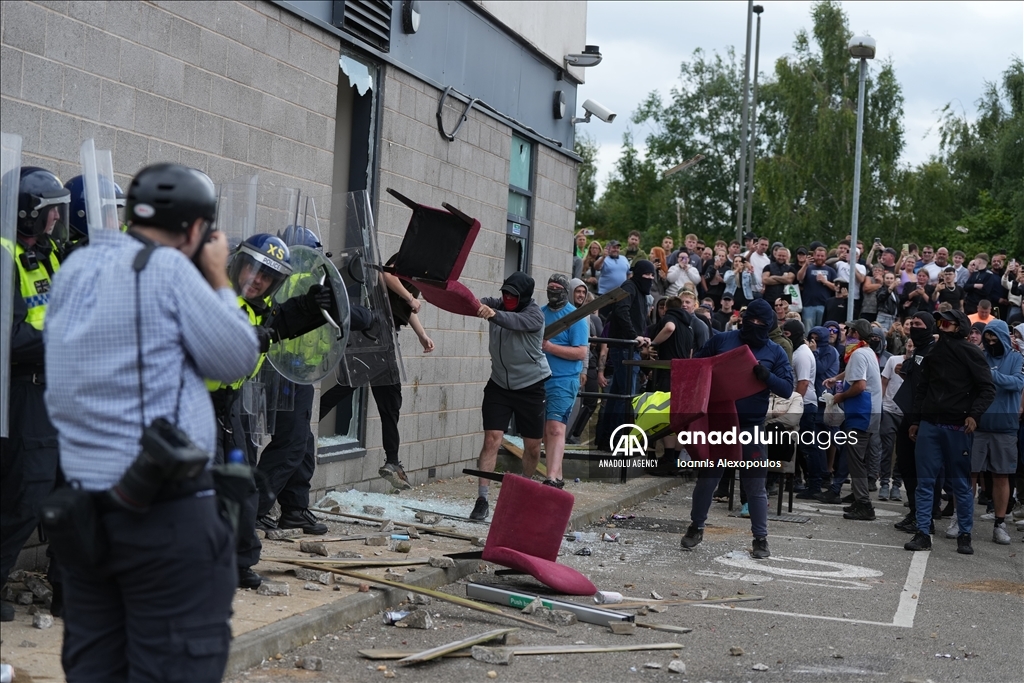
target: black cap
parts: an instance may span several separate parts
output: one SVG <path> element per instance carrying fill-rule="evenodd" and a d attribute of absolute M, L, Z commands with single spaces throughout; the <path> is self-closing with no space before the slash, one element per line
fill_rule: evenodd
<path fill-rule="evenodd" d="M 608 247 L 617 246 L 621 246 L 621 243 L 617 240 L 612 239 L 614 240 L 610 240 L 607 244 Z"/>
<path fill-rule="evenodd" d="M 856 319 L 847 324 L 847 332 L 853 331 L 856 332 L 860 340 L 866 340 L 871 334 L 871 324 L 865 319 Z"/>
<path fill-rule="evenodd" d="M 752 232 L 748 232 L 743 235 L 744 241 L 756 239 L 756 234 Z"/>
<path fill-rule="evenodd" d="M 883 250 L 883 253 L 888 253 L 894 256 L 898 256 L 898 252 L 893 248 L 892 247 L 888 247 Z"/>
<path fill-rule="evenodd" d="M 730 294 L 728 293 L 724 293 L 720 298 L 720 300 L 726 300 L 733 301 L 734 297 Z"/>
<path fill-rule="evenodd" d="M 799 246 L 796 250 L 796 254 L 800 255 L 804 255 L 808 254 L 808 248 L 804 246 Z"/>

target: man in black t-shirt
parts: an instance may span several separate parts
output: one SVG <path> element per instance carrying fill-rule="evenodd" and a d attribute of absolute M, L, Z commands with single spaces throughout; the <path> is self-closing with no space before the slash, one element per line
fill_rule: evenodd
<path fill-rule="evenodd" d="M 938 282 L 935 286 L 934 293 L 938 303 L 949 303 L 953 310 L 963 310 L 963 302 L 966 296 L 966 290 L 962 287 L 956 285 L 956 271 L 954 267 L 948 266 L 943 271 Z"/>
<path fill-rule="evenodd" d="M 764 286 L 763 298 L 770 302 L 775 301 L 784 294 L 784 286 L 796 282 L 796 271 L 789 263 L 789 250 L 784 247 L 780 247 L 774 251 L 774 260 L 764 267 L 762 275 L 762 282 Z"/>
<path fill-rule="evenodd" d="M 733 317 L 733 305 L 734 301 L 732 295 L 728 294 L 723 294 L 721 298 L 721 306 L 712 316 L 712 324 L 715 330 L 722 332 L 726 331 L 726 327 Z"/>

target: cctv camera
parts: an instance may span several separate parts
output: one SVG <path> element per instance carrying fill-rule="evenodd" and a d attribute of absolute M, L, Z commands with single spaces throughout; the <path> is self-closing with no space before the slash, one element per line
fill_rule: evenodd
<path fill-rule="evenodd" d="M 616 114 L 597 102 L 588 99 L 583 103 L 583 107 L 586 113 L 586 117 L 574 117 L 571 123 L 590 122 L 591 115 L 595 115 L 602 120 L 608 123 L 614 121 Z"/>

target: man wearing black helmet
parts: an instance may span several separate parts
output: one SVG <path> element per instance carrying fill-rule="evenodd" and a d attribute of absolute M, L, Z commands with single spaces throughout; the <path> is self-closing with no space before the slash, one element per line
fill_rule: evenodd
<path fill-rule="evenodd" d="M 69 234 L 62 258 L 67 258 L 76 249 L 87 245 L 89 236 L 84 176 L 78 175 L 70 179 L 64 186 L 70 193 L 69 222 Z M 111 210 L 119 212 L 123 209 L 126 200 L 122 188 L 115 183 L 109 183 L 107 178 L 101 177 L 101 184 L 108 183 L 105 188 L 106 193 L 113 194 L 115 203 Z M 123 221 L 123 216 L 116 216 L 119 226 Z"/>
<path fill-rule="evenodd" d="M 46 325 L 47 409 L 59 433 L 61 465 L 66 478 L 87 493 L 96 519 L 95 531 L 76 538 L 107 545 L 101 557 L 72 554 L 67 546 L 55 548 L 64 574 L 65 598 L 62 662 L 68 681 L 167 680 L 171 672 L 182 680 L 221 680 L 229 653 L 231 605 L 238 577 L 231 529 L 218 510 L 210 470 L 177 464 L 198 463 L 215 448 L 217 422 L 203 378 L 229 383 L 252 372 L 260 349 L 254 329 L 241 311 L 227 274 L 227 239 L 211 229 L 218 201 L 212 181 L 202 172 L 175 164 L 159 164 L 142 169 L 127 189 L 128 234 L 106 229 L 90 236 L 90 246 L 75 253 L 55 279 Z"/>
<path fill-rule="evenodd" d="M 0 440 L 1 475 L 0 481 L 0 584 L 5 584 L 21 550 L 37 523 L 37 509 L 42 499 L 52 491 L 58 471 L 57 433 L 48 417 L 44 399 L 45 386 L 43 330 L 53 278 L 59 267 L 57 255 L 59 240 L 66 235 L 69 193 L 54 174 L 41 168 L 27 167 L 21 169 L 18 199 L 17 234 L 16 244 L 3 244 L 3 258 L 14 258 L 16 276 L 11 337 L 11 382 L 9 405 L 2 408 L 9 411 L 9 436 Z M 14 606 L 4 602 L 0 621 L 11 621 L 14 617 Z"/>

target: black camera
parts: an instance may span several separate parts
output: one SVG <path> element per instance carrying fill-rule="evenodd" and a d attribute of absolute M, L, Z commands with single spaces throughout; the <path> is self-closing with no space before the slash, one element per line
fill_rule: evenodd
<path fill-rule="evenodd" d="M 183 431 L 163 418 L 157 418 L 143 432 L 141 440 L 141 452 L 119 481 L 109 491 L 110 498 L 121 507 L 137 512 L 144 512 L 156 498 L 162 487 L 166 484 L 194 478 L 203 472 L 210 456 L 195 445 Z"/>

